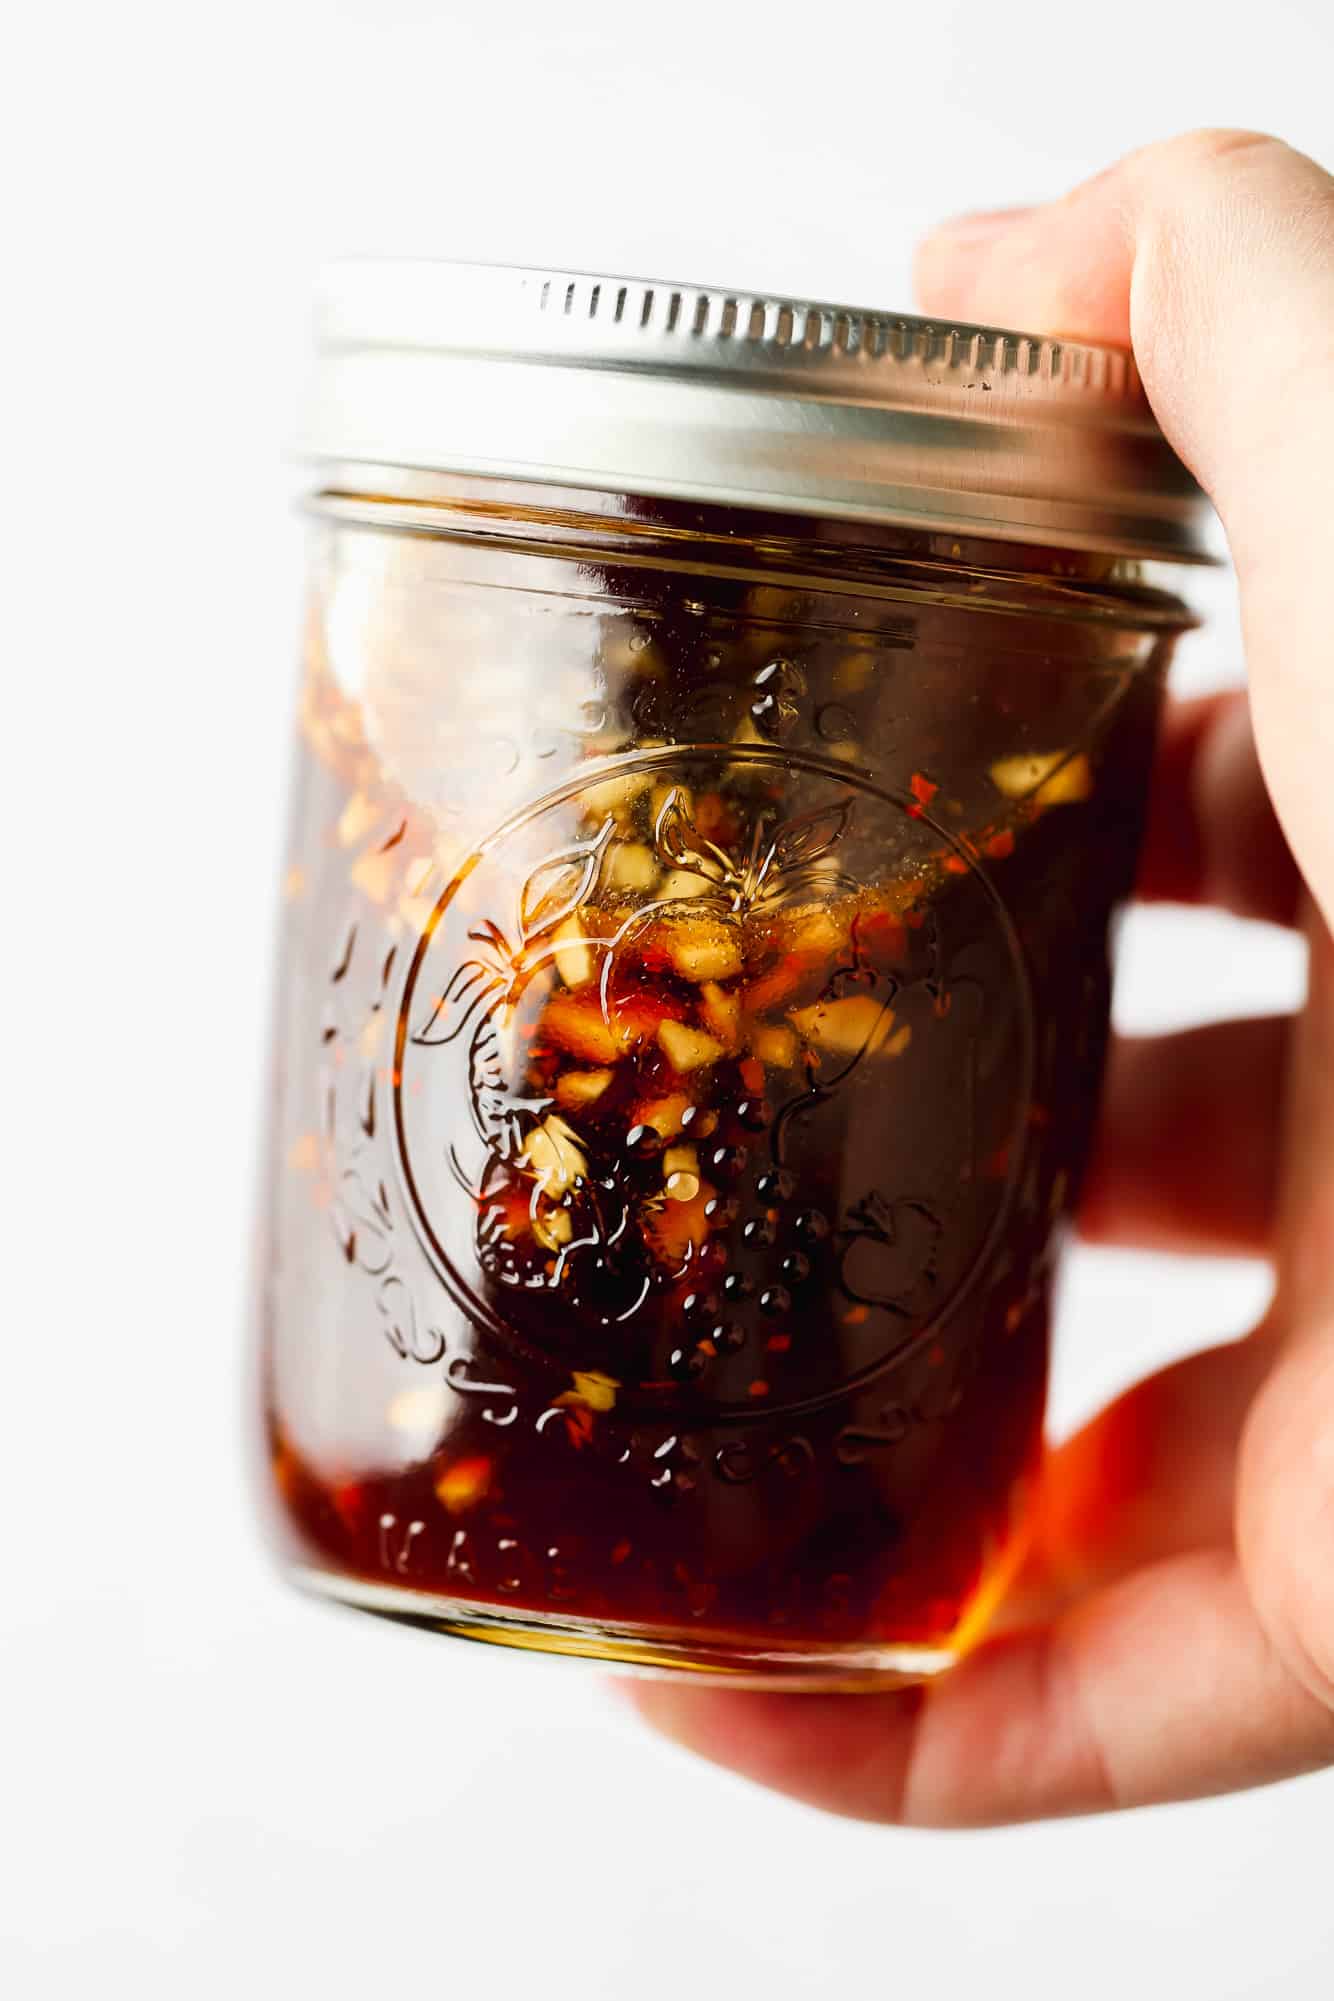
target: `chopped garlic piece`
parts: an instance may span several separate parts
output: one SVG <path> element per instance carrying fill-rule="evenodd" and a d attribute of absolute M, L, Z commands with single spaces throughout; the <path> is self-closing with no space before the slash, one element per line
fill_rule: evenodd
<path fill-rule="evenodd" d="M 741 1020 L 741 995 L 735 991 L 729 992 L 713 981 L 705 981 L 700 988 L 700 1010 L 707 1028 L 727 1049 L 735 1049 L 738 1040 Z"/>
<path fill-rule="evenodd" d="M 535 1175 L 542 1191 L 551 1199 L 557 1199 L 587 1175 L 587 1161 L 577 1141 L 577 1136 L 563 1119 L 553 1113 L 530 1132 L 522 1147 L 522 1155 Z"/>
<path fill-rule="evenodd" d="M 596 996 L 558 994 L 548 1004 L 541 1018 L 543 1033 L 559 1046 L 588 1063 L 601 1066 L 615 1062 L 624 1053 L 624 1041 L 604 1020 Z"/>
<path fill-rule="evenodd" d="M 614 777 L 585 787 L 579 795 L 579 804 L 590 816 L 603 817 L 610 814 L 620 820 L 626 817 L 641 794 L 647 789 L 648 781 L 641 777 Z"/>
<path fill-rule="evenodd" d="M 587 935 L 576 911 L 565 919 L 554 932 L 554 960 L 561 977 L 567 987 L 574 988 L 584 985 L 592 978 L 594 969 L 593 955 L 586 941 Z"/>
<path fill-rule="evenodd" d="M 846 927 L 830 910 L 820 905 L 809 905 L 783 914 L 781 928 L 783 944 L 786 950 L 817 956 L 827 956 L 839 950 L 846 943 Z"/>
<path fill-rule="evenodd" d="M 689 922 L 673 926 L 667 941 L 668 955 L 675 971 L 684 978 L 696 982 L 713 982 L 733 976 L 741 971 L 742 957 L 739 936 L 733 928 L 720 923 Z"/>
<path fill-rule="evenodd" d="M 621 842 L 612 846 L 608 853 L 604 873 L 605 880 L 613 887 L 643 893 L 652 889 L 658 877 L 658 864 L 651 848 L 642 842 Z"/>
<path fill-rule="evenodd" d="M 696 1150 L 692 1145 L 679 1145 L 667 1149 L 663 1157 L 664 1183 L 667 1198 L 677 1201 L 692 1201 L 700 1192 L 700 1180 Z"/>
<path fill-rule="evenodd" d="M 819 1048 L 841 1055 L 872 1054 L 887 1041 L 894 1023 L 894 1012 L 869 996 L 856 996 L 792 1011 L 788 1017 L 803 1039 Z"/>
<path fill-rule="evenodd" d="M 773 1068 L 790 1068 L 796 1061 L 798 1049 L 796 1038 L 788 1028 L 774 1025 L 760 1025 L 755 1028 L 750 1039 L 751 1052 L 764 1064 Z"/>
<path fill-rule="evenodd" d="M 573 1221 L 567 1209 L 549 1207 L 534 1214 L 532 1218 L 532 1232 L 537 1241 L 548 1251 L 557 1252 L 570 1243 L 573 1232 Z"/>
<path fill-rule="evenodd" d="M 605 1412 L 614 1408 L 620 1381 L 600 1371 L 576 1371 L 572 1373 L 573 1388 L 558 1395 L 552 1400 L 555 1406 L 582 1406 L 595 1412 Z"/>
<path fill-rule="evenodd" d="M 722 1045 L 712 1037 L 687 1025 L 667 1019 L 659 1023 L 657 1039 L 673 1068 L 680 1072 L 687 1072 L 717 1061 L 725 1052 Z"/>
<path fill-rule="evenodd" d="M 567 1109 L 576 1109 L 596 1101 L 611 1082 L 614 1074 L 610 1067 L 585 1071 L 566 1071 L 557 1078 L 554 1089 L 557 1102 Z"/>
<path fill-rule="evenodd" d="M 1056 752 L 1051 754 L 1019 755 L 999 760 L 990 767 L 991 780 L 1008 799 L 1032 798 L 1043 807 L 1078 802 L 1088 798 L 1093 790 L 1092 774 L 1088 759 L 1083 753 Z"/>
<path fill-rule="evenodd" d="M 679 869 L 668 872 L 661 885 L 661 894 L 664 900 L 681 901 L 708 894 L 718 886 L 706 876 L 689 870 Z"/>
<path fill-rule="evenodd" d="M 693 820 L 694 808 L 693 795 L 689 789 L 672 780 L 660 780 L 651 785 L 649 806 L 651 822 L 655 827 L 664 808 L 674 795 L 682 815 L 688 820 Z"/>
<path fill-rule="evenodd" d="M 683 1092 L 675 1092 L 654 1100 L 647 1101 L 638 1108 L 633 1122 L 654 1128 L 663 1139 L 675 1137 L 681 1130 L 684 1118 L 691 1105 L 691 1099 Z"/>

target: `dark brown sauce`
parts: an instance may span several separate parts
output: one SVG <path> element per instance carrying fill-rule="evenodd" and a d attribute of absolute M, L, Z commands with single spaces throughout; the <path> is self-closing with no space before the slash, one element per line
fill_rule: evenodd
<path fill-rule="evenodd" d="M 541 794 L 426 888 L 437 829 L 382 765 L 318 656 L 310 677 L 286 993 L 275 1220 L 267 1299 L 269 1436 L 285 1539 L 300 1560 L 343 1576 L 521 1614 L 629 1625 L 721 1644 L 951 1646 L 1011 1564 L 1042 1444 L 1050 1270 L 1086 1154 L 1107 1025 L 1107 919 L 1129 888 L 1166 642 L 1150 667 L 1017 666 L 976 646 L 986 619 L 937 621 L 936 649 L 892 668 L 841 638 L 748 631 L 729 648 L 679 611 L 604 676 L 626 748 Z"/>

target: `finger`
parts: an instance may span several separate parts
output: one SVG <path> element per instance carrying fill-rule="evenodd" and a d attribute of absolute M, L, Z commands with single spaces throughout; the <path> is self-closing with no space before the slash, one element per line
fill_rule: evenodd
<path fill-rule="evenodd" d="M 1245 1422 L 1239 1450 L 1235 1544 L 1252 1599 L 1276 1649 L 1295 1677 L 1334 1709 L 1334 1565 L 1330 1561 L 1334 1524 L 1334 1293 L 1329 1286 L 1334 1244 L 1327 1235 L 1318 1246 L 1313 1239 L 1309 1288 L 1302 1290 L 1297 1318 L 1291 1318 L 1294 1299 L 1280 1287 L 1271 1315 L 1277 1334 L 1275 1366 L 1257 1396 Z M 1324 1199 L 1328 1210 L 1330 1198 L 1327 1178 Z"/>
<path fill-rule="evenodd" d="M 1023 1571 L 1002 1607 L 994 1631 L 1050 1619 L 1075 1600 L 1149 1564 L 1197 1550 L 1227 1548 L 1232 1542 L 1239 1447 L 1247 1417 L 1274 1363 L 1275 1342 L 1265 1333 L 1192 1355 L 1134 1385 L 1048 1456 L 1034 1516 L 1032 1545 Z"/>
<path fill-rule="evenodd" d="M 1079 1228 L 1087 1240 L 1169 1251 L 1265 1253 L 1275 1230 L 1284 1085 L 1292 1024 L 1287 1017 L 1224 1022 L 1161 1037 L 1113 1039 L 1096 1141 L 1080 1203 Z"/>
<path fill-rule="evenodd" d="M 1046 1625 L 994 1639 L 928 1690 L 859 1698 L 760 1694 L 644 1683 L 633 1697 L 645 1717 L 677 1742 L 755 1781 L 831 1811 L 864 1819 L 941 1827 L 975 1827 L 1191 1798 L 1271 1781 L 1317 1768 L 1334 1757 L 1334 1715 L 1282 1666 L 1250 1607 L 1235 1556 L 1225 1551 L 1190 1554 L 1136 1573 Z"/>
<path fill-rule="evenodd" d="M 1302 1338 L 1326 1338 L 1334 1346 L 1334 937 L 1317 912 L 1308 906 L 1303 926 L 1309 947 L 1307 1003 L 1294 1037 L 1286 1091 L 1282 1181 L 1278 1204 L 1279 1312 Z"/>
<path fill-rule="evenodd" d="M 1136 153 L 1062 200 L 1014 219 L 940 233 L 923 246 L 917 271 L 924 302 L 932 313 L 1132 343 L 1149 399 L 1167 436 L 1213 497 L 1228 534 L 1241 582 L 1246 648 L 1260 756 L 1280 820 L 1327 921 L 1334 916 L 1334 819 L 1327 802 L 1334 754 L 1334 678 L 1325 587 L 1334 411 L 1334 184 L 1318 165 L 1274 140 L 1247 133 L 1195 133 Z"/>
<path fill-rule="evenodd" d="M 1256 753 L 1246 696 L 1239 691 L 1168 705 L 1161 730 L 1137 893 L 1142 900 L 1210 903 L 1244 917 L 1291 925 L 1295 922 L 1300 885 L 1297 869 L 1272 807 Z"/>

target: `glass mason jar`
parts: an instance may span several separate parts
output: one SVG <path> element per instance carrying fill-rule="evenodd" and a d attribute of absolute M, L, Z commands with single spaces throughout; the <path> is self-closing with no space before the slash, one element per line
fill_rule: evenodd
<path fill-rule="evenodd" d="M 291 1574 L 318 1593 L 423 1626 L 513 1645 L 789 1687 L 876 1686 L 948 1666 L 981 1630 L 1019 1560 L 1042 1447 L 1051 1279 L 1087 1154 L 1108 1022 L 1108 922 L 1131 888 L 1164 671 L 1188 614 L 1145 574 L 1146 559 L 1197 557 L 1198 497 L 1149 420 L 1125 356 L 781 301 L 479 268 L 368 266 L 342 272 L 325 315 L 313 428 L 312 579 L 284 916 L 261 1309 L 272 1520 Z"/>

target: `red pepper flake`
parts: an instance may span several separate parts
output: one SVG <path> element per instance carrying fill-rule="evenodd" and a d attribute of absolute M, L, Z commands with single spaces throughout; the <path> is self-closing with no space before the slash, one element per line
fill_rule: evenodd
<path fill-rule="evenodd" d="M 852 921 L 851 934 L 854 951 L 883 955 L 893 959 L 900 958 L 906 949 L 906 934 L 902 919 L 882 910 L 859 915 Z"/>
<path fill-rule="evenodd" d="M 957 854 L 952 853 L 945 858 L 943 866 L 946 873 L 953 875 L 965 875 L 968 871 L 968 863 L 963 857 Z"/>
<path fill-rule="evenodd" d="M 1024 1316 L 1024 1309 L 1023 1302 L 1019 1301 L 1012 1304 L 1007 1310 L 1005 1318 L 1005 1329 L 1007 1333 L 1012 1334 L 1019 1328 Z"/>
<path fill-rule="evenodd" d="M 568 1406 L 562 1412 L 570 1443 L 576 1449 L 580 1449 L 592 1440 L 594 1433 L 593 1412 L 585 1405 Z"/>
<path fill-rule="evenodd" d="M 921 817 L 922 809 L 930 804 L 939 791 L 939 786 L 928 779 L 921 772 L 915 772 L 910 779 L 910 790 L 916 803 L 907 809 L 911 817 Z"/>
<path fill-rule="evenodd" d="M 366 1499 L 364 1489 L 359 1483 L 347 1482 L 335 1486 L 331 1491 L 331 1499 L 335 1510 L 344 1527 L 349 1530 L 356 1530 L 364 1511 Z"/>
<path fill-rule="evenodd" d="M 713 791 L 701 795 L 695 802 L 693 817 L 696 830 L 708 840 L 726 845 L 735 837 L 735 823 L 731 809 L 723 797 Z"/>
<path fill-rule="evenodd" d="M 716 1357 L 717 1351 L 715 1343 L 707 1337 L 697 1343 L 697 1351 L 711 1358 Z"/>
<path fill-rule="evenodd" d="M 858 1326 L 864 1324 L 869 1317 L 869 1308 L 864 1305 L 854 1305 L 843 1317 L 843 1323 L 848 1326 Z"/>
<path fill-rule="evenodd" d="M 770 1386 L 766 1380 L 756 1379 L 749 1384 L 749 1395 L 758 1398 L 769 1395 Z"/>
<path fill-rule="evenodd" d="M 755 1059 L 749 1058 L 742 1061 L 738 1066 L 738 1072 L 747 1090 L 755 1094 L 761 1093 L 764 1087 L 765 1076 L 763 1064 Z"/>
<path fill-rule="evenodd" d="M 770 1337 L 766 1343 L 766 1352 L 777 1353 L 787 1353 L 791 1346 L 791 1336 L 787 1334 L 777 1334 Z"/>
<path fill-rule="evenodd" d="M 618 1565 L 625 1561 L 632 1552 L 632 1543 L 627 1539 L 622 1539 L 616 1543 L 611 1552 L 611 1563 Z"/>
<path fill-rule="evenodd" d="M 986 852 L 992 859 L 1004 859 L 1013 854 L 1015 847 L 1015 838 L 1012 830 L 1007 828 L 1000 831 L 991 837 L 986 846 Z"/>
<path fill-rule="evenodd" d="M 483 1498 L 490 1487 L 492 1474 L 490 1461 L 486 1457 L 472 1456 L 455 1462 L 440 1473 L 434 1482 L 434 1491 L 441 1505 L 451 1514 L 463 1512 Z"/>

